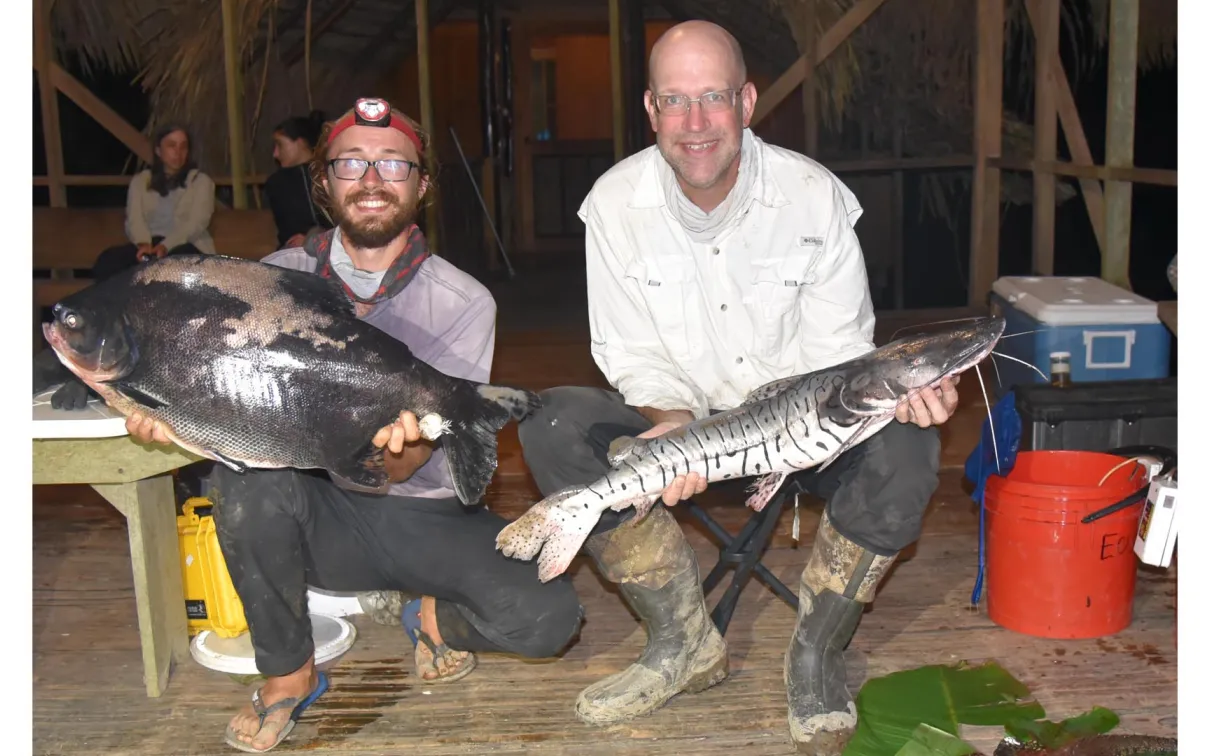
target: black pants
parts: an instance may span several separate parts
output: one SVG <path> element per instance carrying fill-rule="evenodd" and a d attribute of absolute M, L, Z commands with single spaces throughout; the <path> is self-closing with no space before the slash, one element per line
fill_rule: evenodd
<path fill-rule="evenodd" d="M 101 252 L 93 266 L 92 273 L 94 280 L 101 281 L 128 268 L 136 266 L 140 262 L 137 256 L 138 246 L 132 243 L 127 243 L 107 248 Z M 190 243 L 185 243 L 168 250 L 166 255 L 183 254 L 200 254 L 200 250 Z M 152 240 L 153 246 L 161 242 L 164 238 L 156 235 Z"/>
<path fill-rule="evenodd" d="M 325 474 L 287 470 L 251 470 L 241 475 L 218 463 L 209 479 L 219 542 L 234 586 L 243 603 L 259 671 L 274 677 L 299 669 L 313 654 L 312 632 L 306 604 L 307 585 L 334 591 L 399 590 L 436 597 L 438 627 L 445 642 L 455 650 L 504 652 L 529 657 L 549 657 L 559 652 L 577 632 L 583 613 L 569 577 L 563 576 L 544 584 L 538 580 L 536 563 L 509 559 L 496 551 L 494 538 L 508 521 L 481 508 L 464 508 L 457 499 L 431 499 L 362 495 L 336 487 Z"/>
<path fill-rule="evenodd" d="M 881 556 L 898 552 L 919 538 L 924 511 L 939 482 L 940 442 L 938 431 L 894 421 L 860 445 L 845 452 L 824 471 L 807 470 L 793 475 L 783 484 L 825 499 L 832 525 L 846 538 Z M 627 404 L 617 392 L 581 387 L 558 387 L 542 392 L 543 407 L 520 424 L 519 432 L 524 458 L 542 494 L 547 495 L 568 486 L 591 483 L 608 471 L 606 449 L 620 435 L 635 435 L 651 428 L 651 423 Z M 607 509 L 594 529 L 594 535 L 609 530 L 633 516 L 633 507 L 617 513 Z"/>

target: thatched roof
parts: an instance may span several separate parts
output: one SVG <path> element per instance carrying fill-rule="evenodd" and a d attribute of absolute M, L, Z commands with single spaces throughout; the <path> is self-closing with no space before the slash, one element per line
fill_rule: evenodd
<path fill-rule="evenodd" d="M 889 150 L 895 123 L 903 123 L 905 154 L 917 156 L 967 152 L 971 141 L 975 33 L 973 0 L 888 0 L 819 71 L 824 128 L 864 120 L 875 149 Z M 282 118 L 318 107 L 332 113 L 346 109 L 350 92 L 364 91 L 415 49 L 414 2 L 409 0 L 241 0 L 237 43 L 243 64 L 251 155 L 262 168 L 267 167 L 267 130 Z M 58 50 L 75 50 L 93 64 L 141 70 L 140 81 L 150 91 L 155 119 L 184 118 L 195 126 L 203 165 L 216 172 L 226 173 L 226 120 L 221 8 L 219 0 L 55 0 L 53 18 Z M 708 18 L 733 31 L 752 59 L 775 73 L 794 62 L 802 45 L 802 0 L 657 0 L 675 18 Z M 1109 0 L 1063 0 L 1063 30 L 1078 58 L 1068 75 L 1079 78 L 1107 45 Z M 1140 65 L 1145 69 L 1175 61 L 1176 0 L 1146 0 L 1140 4 Z M 1022 52 L 1022 70 L 1009 73 L 1031 82 L 1033 39 L 1022 0 L 1009 0 L 1006 47 Z M 1006 104 L 1005 153 L 1028 156 L 1033 146 L 1028 101 Z M 817 0 L 817 33 L 822 33 L 854 4 L 855 0 Z M 430 20 L 437 25 L 459 6 L 476 7 L 470 0 L 430 0 Z M 308 26 L 321 33 L 309 51 L 303 46 Z"/>
<path fill-rule="evenodd" d="M 268 130 L 284 118 L 320 108 L 332 116 L 349 108 L 351 92 L 366 93 L 415 48 L 414 2 L 386 0 L 239 0 L 236 39 L 243 70 L 248 151 L 253 169 L 270 170 Z M 115 70 L 138 70 L 138 82 L 150 93 L 152 120 L 143 130 L 149 134 L 158 122 L 183 119 L 194 129 L 200 165 L 213 173 L 228 174 L 226 91 L 221 6 L 219 0 L 56 0 L 52 11 L 57 51 L 75 51 L 86 65 L 100 65 Z M 456 5 L 458 0 L 429 0 L 431 24 L 439 24 Z M 306 46 L 307 30 L 311 28 L 314 44 Z"/>

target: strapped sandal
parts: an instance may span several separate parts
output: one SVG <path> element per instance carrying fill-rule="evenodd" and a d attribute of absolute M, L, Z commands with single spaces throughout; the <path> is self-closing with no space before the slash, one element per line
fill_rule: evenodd
<path fill-rule="evenodd" d="M 451 672 L 441 675 L 436 661 L 454 650 L 445 643 L 435 644 L 430 636 L 421 629 L 420 611 L 421 599 L 417 598 L 405 604 L 401 616 L 402 624 L 407 635 L 416 649 L 422 641 L 433 657 L 427 667 L 438 673 L 437 677 L 428 680 L 423 676 L 424 670 L 418 661 L 416 665 L 416 674 L 418 681 L 424 684 L 450 683 L 462 679 L 477 667 L 477 657 L 471 652 Z"/>
<path fill-rule="evenodd" d="M 315 690 L 299 703 L 299 698 L 293 697 L 283 699 L 267 707 L 262 702 L 259 687 L 253 694 L 252 698 L 254 710 L 259 719 L 258 733 L 263 728 L 265 719 L 269 714 L 282 709 L 293 707 L 290 717 L 278 733 L 275 741 L 266 748 L 258 749 L 239 740 L 236 732 L 228 725 L 225 738 L 227 744 L 241 751 L 251 753 L 264 753 L 273 749 L 287 737 L 304 711 L 328 690 L 328 678 L 322 670 L 318 675 L 318 681 Z"/>

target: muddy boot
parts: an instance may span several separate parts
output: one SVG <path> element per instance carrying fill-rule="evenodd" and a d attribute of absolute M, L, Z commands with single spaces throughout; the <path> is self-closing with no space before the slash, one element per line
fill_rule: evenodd
<path fill-rule="evenodd" d="M 859 623 L 864 606 L 873 600 L 876 588 L 894 562 L 895 556 L 878 556 L 846 539 L 832 528 L 826 511 L 821 521 L 810 558 L 802 574 L 799 589 L 800 606 L 796 629 L 785 658 L 784 675 L 788 698 L 790 734 L 799 752 L 819 756 L 840 756 L 857 726 L 856 705 L 846 683 L 846 671 L 843 654 Z"/>
<path fill-rule="evenodd" d="M 585 545 L 607 579 L 618 584 L 621 593 L 646 627 L 648 642 L 637 663 L 586 688 L 576 701 L 576 716 L 586 724 L 606 725 L 649 714 L 681 692 L 698 693 L 724 680 L 729 672 L 726 642 L 711 621 L 705 605 L 695 556 L 673 516 L 659 504 L 640 522 L 629 521 L 611 531 L 590 538 Z"/>

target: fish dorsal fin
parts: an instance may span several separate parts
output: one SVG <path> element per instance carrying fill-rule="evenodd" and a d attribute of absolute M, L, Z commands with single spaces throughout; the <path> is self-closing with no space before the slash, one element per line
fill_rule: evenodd
<path fill-rule="evenodd" d="M 282 290 L 290 294 L 308 307 L 316 307 L 324 311 L 335 312 L 345 315 L 355 315 L 355 306 L 346 294 L 338 278 L 325 278 L 315 273 L 279 267 L 278 281 Z"/>
<path fill-rule="evenodd" d="M 610 443 L 607 452 L 607 457 L 608 461 L 611 466 L 615 465 L 639 449 L 647 443 L 648 439 L 640 439 L 633 436 L 629 436 L 623 435 L 616 438 Z"/>
<path fill-rule="evenodd" d="M 777 395 L 790 388 L 802 380 L 805 376 L 799 375 L 779 379 L 769 382 L 751 391 L 745 398 L 741 405 L 749 405 L 763 401 Z"/>

